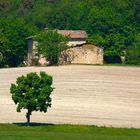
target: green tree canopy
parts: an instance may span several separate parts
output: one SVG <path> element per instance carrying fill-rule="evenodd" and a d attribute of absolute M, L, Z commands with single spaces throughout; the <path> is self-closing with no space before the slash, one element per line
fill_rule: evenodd
<path fill-rule="evenodd" d="M 36 50 L 38 56 L 43 55 L 43 57 L 45 57 L 50 63 L 51 64 L 57 64 L 58 62 L 59 57 L 62 51 L 68 48 L 67 43 L 67 42 L 69 38 L 70 37 L 66 37 L 61 35 L 56 32 L 58 31 L 53 31 L 50 30 L 42 32 L 34 37 L 34 41 L 35 39 L 38 43 Z"/>
<path fill-rule="evenodd" d="M 4 57 L 3 60 L 4 61 L 3 64 L 9 66 L 19 66 L 17 65 L 22 64 L 24 59 L 27 54 L 26 38 L 30 35 L 34 33 L 35 33 L 36 29 L 34 26 L 27 25 L 25 21 L 22 19 L 16 19 L 10 18 L 8 19 L 0 19 L 0 29 L 1 34 L 0 39 L 0 52 L 3 56 Z"/>
<path fill-rule="evenodd" d="M 140 0 L 54 0 L 51 3 L 50 0 L 0 0 L 0 23 L 3 23 L 4 19 L 5 23 L 2 27 L 6 29 L 9 28 L 15 31 L 2 32 L 9 43 L 5 47 L 5 48 L 11 44 L 21 51 L 21 55 L 16 57 L 14 56 L 13 52 L 7 53 L 10 55 L 4 54 L 4 58 L 6 65 L 12 66 L 17 65 L 23 61 L 23 55 L 25 58 L 26 54 L 21 48 L 21 46 L 26 47 L 25 43 L 25 39 L 22 44 L 20 40 L 26 37 L 21 33 L 21 28 L 22 27 L 25 33 L 28 33 L 24 29 L 29 25 L 31 30 L 33 26 L 34 27 L 41 30 L 46 27 L 50 29 L 57 29 L 80 30 L 86 30 L 91 42 L 98 44 L 104 48 L 105 56 L 107 62 L 110 62 L 110 59 L 114 58 L 112 62 L 116 63 L 116 57 L 120 57 L 120 54 L 125 51 L 136 43 L 135 37 L 140 33 Z M 17 19 L 21 19 L 21 16 L 25 24 L 20 24 L 23 25 L 20 28 L 19 24 L 15 23 Z M 15 42 L 12 38 L 15 33 L 17 29 L 18 35 L 21 39 L 17 38 L 17 40 L 15 35 Z M 16 61 L 16 64 L 9 63 L 10 59 L 14 62 L 13 59 L 14 57 Z M 29 36 L 33 36 L 33 33 L 30 33 Z M 12 17 L 12 20 L 7 20 Z M 19 54 L 19 50 L 16 54 Z M 9 34 L 7 38 L 7 33 Z M 12 55 L 12 60 L 11 57 L 11 53 Z"/>
<path fill-rule="evenodd" d="M 138 34 L 136 38 L 136 43 L 132 46 L 128 47 L 127 51 L 126 52 L 126 63 L 131 64 L 136 64 L 134 65 L 140 64 L 140 34 Z"/>
<path fill-rule="evenodd" d="M 53 89 L 51 86 L 53 81 L 52 77 L 48 75 L 44 72 L 40 72 L 40 75 L 39 75 L 36 73 L 30 73 L 25 76 L 18 77 L 16 82 L 15 84 L 11 84 L 11 88 L 10 89 L 12 96 L 12 98 L 15 104 L 17 104 L 17 112 L 21 112 L 21 109 L 27 109 L 27 113 L 26 116 L 27 120 L 27 124 L 29 127 L 30 120 L 30 116 L 34 110 L 35 111 L 47 112 L 48 107 L 51 107 L 51 98 L 50 96 L 53 90 Z"/>

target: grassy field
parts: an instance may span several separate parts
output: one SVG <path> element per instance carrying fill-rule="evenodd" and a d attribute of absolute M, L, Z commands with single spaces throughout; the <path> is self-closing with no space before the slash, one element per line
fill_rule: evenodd
<path fill-rule="evenodd" d="M 0 124 L 0 140 L 140 140 L 140 129 L 133 129 L 113 128 L 109 128 L 90 126 L 86 126 L 68 125 L 40 125 L 36 124 L 32 126 L 29 127 L 29 128 L 24 125 L 14 124 Z"/>

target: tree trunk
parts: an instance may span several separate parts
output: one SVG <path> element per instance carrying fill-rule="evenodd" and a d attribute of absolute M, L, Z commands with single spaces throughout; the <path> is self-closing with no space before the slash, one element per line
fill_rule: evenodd
<path fill-rule="evenodd" d="M 27 123 L 28 128 L 30 125 L 30 119 L 31 111 L 28 110 L 27 115 L 26 113 Z"/>

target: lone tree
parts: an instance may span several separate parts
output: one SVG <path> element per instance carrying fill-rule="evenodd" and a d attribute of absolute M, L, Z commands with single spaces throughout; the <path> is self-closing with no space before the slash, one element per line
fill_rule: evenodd
<path fill-rule="evenodd" d="M 15 104 L 17 104 L 17 112 L 21 112 L 21 109 L 27 109 L 27 115 L 26 113 L 27 122 L 27 126 L 31 125 L 30 124 L 30 115 L 32 115 L 32 112 L 35 111 L 47 112 L 48 107 L 51 107 L 51 98 L 50 96 L 54 88 L 52 86 L 51 88 L 52 82 L 53 80 L 51 76 L 48 75 L 44 72 L 40 72 L 40 75 L 39 75 L 36 73 L 30 73 L 25 76 L 18 77 L 16 83 L 17 84 L 11 84 L 11 88 L 10 89 L 12 96 L 12 98 Z"/>

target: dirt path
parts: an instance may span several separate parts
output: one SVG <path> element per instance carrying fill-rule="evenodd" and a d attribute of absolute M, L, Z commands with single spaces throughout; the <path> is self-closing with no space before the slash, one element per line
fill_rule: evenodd
<path fill-rule="evenodd" d="M 45 71 L 50 74 L 54 77 L 54 87 L 56 88 L 52 96 L 52 108 L 46 113 L 33 113 L 31 118 L 32 122 L 53 123 L 60 123 L 83 124 L 96 125 L 101 126 L 126 127 L 133 127 L 140 128 L 140 68 L 136 67 L 118 67 L 96 66 L 62 66 L 58 67 L 36 67 L 22 68 L 4 69 L 0 69 L 0 123 L 25 122 L 25 111 L 22 111 L 22 113 L 16 113 L 16 107 L 13 103 L 9 90 L 11 82 L 15 82 L 16 78 L 21 75 L 30 72 L 35 71 L 33 72 Z"/>

